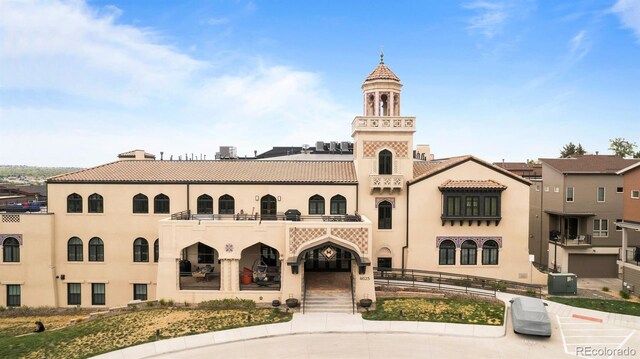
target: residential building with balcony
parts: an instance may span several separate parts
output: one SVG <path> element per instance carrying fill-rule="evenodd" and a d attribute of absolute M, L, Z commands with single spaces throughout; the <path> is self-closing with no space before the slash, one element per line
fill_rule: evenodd
<path fill-rule="evenodd" d="M 198 302 L 211 299 L 246 298 L 262 302 L 292 298 L 304 300 L 306 292 L 318 287 L 350 293 L 353 302 L 363 298 L 375 299 L 374 267 L 433 270 L 544 284 L 545 276 L 531 269 L 527 247 L 530 181 L 470 155 L 432 160 L 428 146 L 412 144 L 418 120 L 401 115 L 401 81 L 382 61 L 363 82 L 363 114 L 352 119 L 353 145 L 339 147 L 351 148 L 352 156 L 343 155 L 307 160 L 303 158 L 291 159 L 160 160 L 141 150 L 121 153 L 117 161 L 48 179 L 48 207 L 45 213 L 1 213 L 0 240 L 3 253 L 0 271 L 0 304 L 98 307 L 123 305 L 133 300 L 172 299 L 179 302 Z"/>
<path fill-rule="evenodd" d="M 622 219 L 623 198 L 629 189 L 624 186 L 623 178 L 616 172 L 640 161 L 607 155 L 587 155 L 570 158 L 542 159 L 542 197 L 541 201 L 542 233 L 548 249 L 546 253 L 550 269 L 565 273 L 574 273 L 581 277 L 618 277 L 620 269 L 617 263 L 618 252 L 622 242 L 622 230 L 614 224 Z M 637 236 L 633 236 L 632 241 L 640 240 Z"/>
<path fill-rule="evenodd" d="M 621 229 L 622 241 L 622 245 L 620 250 L 619 263 L 622 267 L 622 272 L 623 288 L 637 295 L 640 295 L 640 243 L 637 239 L 640 235 L 640 161 L 619 171 L 618 174 L 623 176 L 623 184 L 625 191 L 623 195 L 623 211 L 622 220 L 616 220 L 616 227 Z"/>

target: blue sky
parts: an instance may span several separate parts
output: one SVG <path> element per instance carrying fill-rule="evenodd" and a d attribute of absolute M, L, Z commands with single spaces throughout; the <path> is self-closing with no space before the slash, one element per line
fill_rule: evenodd
<path fill-rule="evenodd" d="M 353 1 L 7 1 L 0 2 L 0 132 L 4 144 L 0 152 L 0 164 L 91 166 L 115 160 L 117 153 L 139 148 L 158 155 L 205 154 L 209 160 L 221 145 L 236 145 L 240 155 L 251 155 L 274 146 L 311 144 L 319 140 L 350 140 L 350 123 L 362 110 L 360 84 L 378 63 L 380 48 L 384 48 L 386 64 L 403 80 L 402 115 L 418 117 L 415 144 L 430 144 L 437 158 L 471 153 L 489 161 L 520 161 L 542 157 L 557 157 L 563 144 L 580 142 L 589 152 L 608 153 L 609 138 L 622 137 L 640 144 L 640 0 L 599 1 Z"/>

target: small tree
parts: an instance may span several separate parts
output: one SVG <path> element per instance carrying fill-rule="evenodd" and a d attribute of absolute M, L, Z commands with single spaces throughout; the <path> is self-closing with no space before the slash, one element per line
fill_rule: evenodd
<path fill-rule="evenodd" d="M 560 156 L 561 154 L 561 158 L 566 158 L 576 154 L 576 146 L 571 142 L 568 144 L 564 145 L 562 150 L 561 151 Z"/>
<path fill-rule="evenodd" d="M 580 143 L 579 143 L 575 150 L 575 154 L 578 155 L 584 155 L 586 154 L 586 150 L 582 147 Z"/>
<path fill-rule="evenodd" d="M 609 150 L 613 151 L 616 156 L 624 158 L 625 157 L 634 157 L 636 154 L 635 150 L 637 147 L 636 143 L 630 142 L 623 138 L 616 138 L 614 139 L 610 139 L 610 145 Z"/>

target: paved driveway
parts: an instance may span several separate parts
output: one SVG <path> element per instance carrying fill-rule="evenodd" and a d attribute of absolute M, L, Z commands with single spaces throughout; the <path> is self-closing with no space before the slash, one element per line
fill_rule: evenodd
<path fill-rule="evenodd" d="M 231 359 L 240 358 L 254 359 L 259 358 L 350 358 L 354 359 L 365 358 L 418 358 L 422 359 L 435 358 L 469 359 L 488 358 L 516 358 L 520 359 L 559 358 L 571 358 L 576 356 L 565 353 L 557 319 L 553 319 L 553 334 L 551 338 L 544 338 L 525 336 L 514 334 L 508 317 L 507 336 L 499 338 L 485 338 L 416 334 L 345 333 L 307 334 L 290 335 L 216 345 L 153 357 L 156 358 L 186 358 L 190 359 L 219 358 Z"/>

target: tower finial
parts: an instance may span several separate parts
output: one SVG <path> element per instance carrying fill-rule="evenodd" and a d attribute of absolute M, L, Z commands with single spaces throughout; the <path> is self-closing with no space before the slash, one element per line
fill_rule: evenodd
<path fill-rule="evenodd" d="M 380 57 L 380 64 L 384 64 L 384 54 L 382 49 L 381 48 Z"/>

